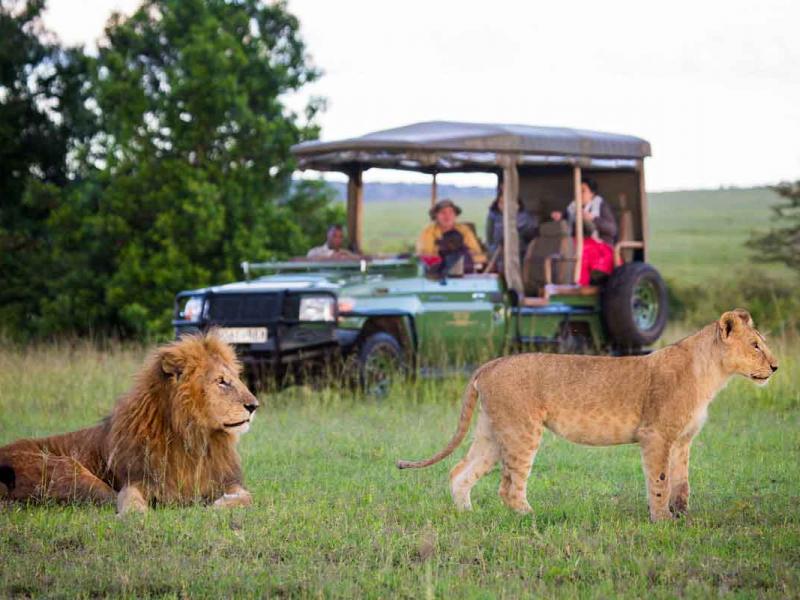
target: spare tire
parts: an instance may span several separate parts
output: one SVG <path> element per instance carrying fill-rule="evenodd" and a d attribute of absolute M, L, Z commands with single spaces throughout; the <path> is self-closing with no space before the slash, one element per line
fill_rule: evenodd
<path fill-rule="evenodd" d="M 617 348 L 625 350 L 634 350 L 653 343 L 660 337 L 666 325 L 668 316 L 668 302 L 666 285 L 656 269 L 648 264 L 640 262 L 632 262 L 615 269 L 606 284 L 603 300 L 603 314 L 605 323 L 612 341 Z"/>

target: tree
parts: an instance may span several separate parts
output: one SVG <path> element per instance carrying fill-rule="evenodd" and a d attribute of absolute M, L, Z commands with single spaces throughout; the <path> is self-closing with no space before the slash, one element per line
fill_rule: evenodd
<path fill-rule="evenodd" d="M 239 275 L 239 262 L 304 253 L 318 238 L 326 220 L 342 218 L 324 187 L 310 182 L 290 188 L 294 166 L 289 146 L 318 135 L 313 120 L 320 103 L 309 102 L 303 122 L 284 105 L 284 97 L 318 76 L 305 51 L 298 24 L 283 2 L 266 4 L 258 0 L 146 0 L 130 18 L 112 17 L 106 29 L 106 40 L 88 66 L 91 84 L 84 100 L 99 124 L 95 134 L 73 148 L 80 171 L 49 218 L 54 234 L 54 249 L 65 263 L 60 275 L 52 279 L 39 324 L 42 331 L 58 331 L 75 326 L 79 331 L 104 330 L 122 334 L 165 334 L 169 329 L 174 293 L 182 289 L 230 281 Z"/>
<path fill-rule="evenodd" d="M 800 180 L 793 182 L 784 182 L 772 188 L 782 199 L 782 202 L 772 207 L 777 224 L 764 234 L 754 234 L 748 242 L 748 246 L 757 252 L 757 259 L 766 262 L 781 262 L 800 273 Z"/>
<path fill-rule="evenodd" d="M 48 38 L 41 22 L 44 0 L 32 0 L 28 2 L 1 0 L 0 5 L 0 282 L 0 328 L 17 330 L 36 310 L 39 299 L 45 292 L 50 255 L 47 221 L 56 197 L 53 191 L 66 182 L 67 126 L 53 116 L 73 89 L 61 76 L 60 68 L 65 56 Z"/>

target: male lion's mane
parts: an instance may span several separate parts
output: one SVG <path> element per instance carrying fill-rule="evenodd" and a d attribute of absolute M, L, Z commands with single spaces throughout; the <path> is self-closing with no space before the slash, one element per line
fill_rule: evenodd
<path fill-rule="evenodd" d="M 136 377 L 133 387 L 118 400 L 110 415 L 96 426 L 70 433 L 38 439 L 22 439 L 0 449 L 0 498 L 3 491 L 12 499 L 37 499 L 113 501 L 118 491 L 133 482 L 142 490 L 147 501 L 183 504 L 201 499 L 210 500 L 243 481 L 236 444 L 239 436 L 213 427 L 208 409 L 209 374 L 224 368 L 237 376 L 236 392 L 247 395 L 257 403 L 237 378 L 241 368 L 232 349 L 213 334 L 188 336 L 158 349 L 152 354 Z"/>
<path fill-rule="evenodd" d="M 184 361 L 181 375 L 175 382 L 163 372 L 162 354 L 156 354 L 139 374 L 132 390 L 120 400 L 107 420 L 106 467 L 119 487 L 129 481 L 141 481 L 158 500 L 176 502 L 192 500 L 196 494 L 207 498 L 221 494 L 226 484 L 241 481 L 242 476 L 235 438 L 224 431 L 209 431 L 202 423 L 203 374 L 212 368 L 211 361 L 216 358 L 239 371 L 239 364 L 232 349 L 212 335 L 204 338 L 193 336 L 180 341 Z"/>

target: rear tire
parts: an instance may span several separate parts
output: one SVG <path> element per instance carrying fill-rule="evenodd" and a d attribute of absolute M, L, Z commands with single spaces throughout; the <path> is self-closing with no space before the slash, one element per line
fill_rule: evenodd
<path fill-rule="evenodd" d="M 624 265 L 614 270 L 605 287 L 603 302 L 603 312 L 604 320 L 613 344 L 619 349 L 625 351 L 636 351 L 655 342 L 661 335 L 666 325 L 668 317 L 668 302 L 666 285 L 656 269 L 647 263 L 633 262 Z"/>
<path fill-rule="evenodd" d="M 387 395 L 394 381 L 405 376 L 408 370 L 406 357 L 402 347 L 395 337 L 385 332 L 377 332 L 366 338 L 358 352 L 358 376 L 360 389 L 368 395 L 376 397 L 383 397 Z"/>

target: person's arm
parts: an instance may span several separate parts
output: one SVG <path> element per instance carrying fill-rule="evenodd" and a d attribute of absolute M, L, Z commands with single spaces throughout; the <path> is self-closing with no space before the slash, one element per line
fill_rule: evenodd
<path fill-rule="evenodd" d="M 487 258 L 483 253 L 480 244 L 471 229 L 467 226 L 463 226 L 459 228 L 459 230 L 464 238 L 464 242 L 470 252 L 475 263 L 481 263 L 485 264 L 487 262 Z"/>
<path fill-rule="evenodd" d="M 333 257 L 340 259 L 355 259 L 360 258 L 360 255 L 353 252 L 346 248 L 342 248 L 334 252 Z"/>
<path fill-rule="evenodd" d="M 434 230 L 432 226 L 428 225 L 422 231 L 417 241 L 416 246 L 417 255 L 426 256 L 437 255 L 438 253 L 435 242 L 434 235 Z"/>
<path fill-rule="evenodd" d="M 599 216 L 595 218 L 593 222 L 598 233 L 602 239 L 609 239 L 613 241 L 616 237 L 618 229 L 615 216 L 612 208 L 605 200 L 601 204 L 600 212 Z"/>

